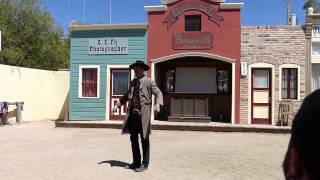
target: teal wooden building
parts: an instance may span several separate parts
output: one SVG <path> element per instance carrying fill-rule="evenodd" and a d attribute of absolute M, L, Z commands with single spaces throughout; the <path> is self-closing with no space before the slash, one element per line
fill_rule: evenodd
<path fill-rule="evenodd" d="M 134 76 L 128 66 L 137 60 L 142 60 L 146 62 L 147 56 L 147 24 L 125 24 L 123 25 L 72 25 L 70 28 L 71 35 L 70 70 L 69 114 L 69 120 L 77 120 L 115 120 L 122 119 L 126 112 L 127 107 L 123 106 L 116 112 L 112 112 L 115 101 L 119 99 L 128 89 L 130 81 Z"/>

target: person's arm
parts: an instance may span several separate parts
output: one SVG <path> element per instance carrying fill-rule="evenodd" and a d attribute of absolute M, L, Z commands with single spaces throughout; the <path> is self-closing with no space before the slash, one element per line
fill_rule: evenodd
<path fill-rule="evenodd" d="M 124 104 L 128 101 L 128 96 L 131 90 L 130 88 L 127 92 L 127 93 L 124 94 L 117 103 L 120 103 L 118 105 L 119 107 Z"/>
<path fill-rule="evenodd" d="M 160 112 L 160 106 L 164 105 L 163 104 L 163 97 L 162 93 L 156 84 L 154 80 L 151 80 L 151 90 L 152 94 L 154 94 L 156 98 L 156 104 L 154 108 L 154 111 L 159 112 Z"/>
<path fill-rule="evenodd" d="M 119 101 L 117 101 L 113 109 L 114 112 L 116 112 L 118 108 L 119 108 L 128 101 L 129 94 L 131 90 L 132 81 L 130 84 L 130 87 L 128 91 L 121 97 Z"/>
<path fill-rule="evenodd" d="M 130 90 L 130 88 L 127 93 L 126 93 L 121 97 L 119 101 L 116 101 L 116 103 L 114 107 L 113 108 L 113 112 L 116 112 L 118 108 L 120 108 L 124 103 L 125 105 L 125 101 L 126 103 L 128 99 L 128 95 Z"/>

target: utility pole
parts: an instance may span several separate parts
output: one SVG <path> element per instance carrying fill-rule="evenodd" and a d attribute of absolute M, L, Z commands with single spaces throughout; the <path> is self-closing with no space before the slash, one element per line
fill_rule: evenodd
<path fill-rule="evenodd" d="M 109 0 L 109 22 L 111 25 L 112 21 L 112 16 L 111 18 L 112 12 L 112 7 L 111 9 L 112 4 L 111 0 Z"/>
<path fill-rule="evenodd" d="M 292 24 L 291 19 L 291 0 L 287 0 L 287 25 L 291 25 Z"/>
<path fill-rule="evenodd" d="M 71 0 L 69 0 L 68 7 L 68 23 L 72 22 L 71 21 Z"/>
<path fill-rule="evenodd" d="M 85 25 L 86 23 L 86 0 L 84 0 L 83 2 L 84 3 L 83 6 L 84 22 Z"/>

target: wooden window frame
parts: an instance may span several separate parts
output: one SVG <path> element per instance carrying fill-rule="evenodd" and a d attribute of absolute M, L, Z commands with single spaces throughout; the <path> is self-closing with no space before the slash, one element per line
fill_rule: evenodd
<path fill-rule="evenodd" d="M 282 75 L 281 84 L 282 84 L 281 89 L 281 95 L 284 88 L 285 88 L 286 88 L 286 97 L 283 97 L 283 95 L 282 95 L 282 99 L 297 99 L 298 93 L 298 70 L 297 68 L 282 68 L 282 72 L 281 70 Z M 291 78 L 289 78 L 293 75 L 295 83 L 294 87 L 291 87 Z M 287 80 L 287 86 L 285 87 L 283 87 L 282 81 L 283 82 L 284 78 L 285 79 L 286 82 Z M 287 70 L 288 72 L 288 76 L 286 77 L 284 77 L 284 70 Z M 295 92 L 295 98 L 294 96 L 291 92 L 291 90 L 292 88 Z M 293 70 L 295 69 L 295 73 Z M 296 74 L 293 74 L 294 73 Z"/>
<path fill-rule="evenodd" d="M 130 89 L 131 76 L 131 72 L 130 69 L 112 69 L 110 75 L 111 73 L 111 82 L 110 87 L 113 87 L 109 90 L 111 90 L 111 96 L 115 96 L 122 97 L 124 94 L 115 95 L 113 91 L 114 86 L 113 82 L 114 84 L 114 78 L 113 73 L 116 72 L 128 72 L 128 86 L 127 90 Z"/>
<path fill-rule="evenodd" d="M 201 15 L 185 15 L 185 29 L 184 27 L 185 31 L 186 32 L 201 32 L 202 30 L 202 20 Z M 199 18 L 200 22 L 199 28 L 201 29 L 197 30 L 188 30 L 191 28 L 186 26 L 188 25 L 187 22 L 188 18 L 192 18 L 190 17 L 195 17 Z"/>
<path fill-rule="evenodd" d="M 100 65 L 79 65 L 79 70 L 78 87 L 78 98 L 92 99 L 96 99 L 100 98 Z M 93 97 L 87 96 L 83 96 L 82 91 L 82 83 L 83 73 L 83 69 L 97 69 L 97 96 Z"/>
<path fill-rule="evenodd" d="M 300 96 L 301 82 L 300 77 L 301 79 L 300 72 L 301 67 L 299 65 L 295 64 L 283 64 L 279 66 L 279 100 L 284 100 L 299 101 L 301 100 Z M 297 86 L 296 93 L 297 94 L 296 98 L 286 98 L 282 97 L 282 78 L 283 80 L 282 73 L 282 69 L 291 69 L 289 68 L 293 68 L 297 69 L 297 77 L 296 88 Z"/>
<path fill-rule="evenodd" d="M 232 77 L 231 73 L 232 74 L 230 70 L 218 68 L 216 68 L 216 79 L 217 87 L 216 85 L 217 89 L 217 94 L 224 95 L 230 95 L 232 90 Z M 227 76 L 228 77 L 227 84 L 227 91 L 225 92 L 226 91 L 220 92 L 219 89 L 219 72 L 220 70 L 225 71 L 228 73 Z"/>

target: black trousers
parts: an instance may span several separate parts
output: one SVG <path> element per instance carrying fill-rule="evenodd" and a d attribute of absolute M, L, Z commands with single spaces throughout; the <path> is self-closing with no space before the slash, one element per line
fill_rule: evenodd
<path fill-rule="evenodd" d="M 139 134 L 141 140 L 143 155 L 143 159 L 142 164 L 145 164 L 143 165 L 148 166 L 150 157 L 150 147 L 149 138 L 146 138 L 146 140 L 143 136 L 142 125 L 141 116 L 139 115 L 133 114 L 132 111 L 129 115 L 128 122 L 128 129 L 130 133 L 131 147 L 132 148 L 133 162 L 134 164 L 139 165 L 141 164 L 141 156 L 139 144 Z"/>

